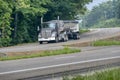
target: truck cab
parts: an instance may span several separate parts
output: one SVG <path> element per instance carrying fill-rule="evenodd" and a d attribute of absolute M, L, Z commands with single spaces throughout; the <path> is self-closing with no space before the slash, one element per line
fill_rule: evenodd
<path fill-rule="evenodd" d="M 64 36 L 62 34 L 64 31 L 64 24 L 62 20 L 51 20 L 53 21 L 44 22 L 42 23 L 41 28 L 39 32 L 38 39 L 39 43 L 42 44 L 44 42 L 52 42 L 50 41 L 58 42 L 63 39 Z"/>

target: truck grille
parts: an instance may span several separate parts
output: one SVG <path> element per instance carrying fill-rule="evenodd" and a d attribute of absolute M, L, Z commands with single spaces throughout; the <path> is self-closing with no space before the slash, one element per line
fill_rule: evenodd
<path fill-rule="evenodd" d="M 49 30 L 43 30 L 42 33 L 42 38 L 47 38 L 51 37 L 51 31 Z"/>

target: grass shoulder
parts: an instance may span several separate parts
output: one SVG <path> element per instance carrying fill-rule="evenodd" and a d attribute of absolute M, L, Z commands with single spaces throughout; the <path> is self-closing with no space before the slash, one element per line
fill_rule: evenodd
<path fill-rule="evenodd" d="M 25 55 L 27 54 L 20 56 L 12 56 L 2 57 L 1 56 L 0 61 L 12 60 L 21 59 L 32 58 L 39 57 L 50 56 L 57 55 L 66 54 L 70 54 L 80 52 L 82 51 L 79 49 L 74 49 L 67 47 L 62 48 L 64 49 L 54 50 L 49 50 L 38 53 L 36 53 Z"/>
<path fill-rule="evenodd" d="M 120 72 L 120 68 L 116 68 L 118 69 L 107 70 L 106 72 L 106 70 L 101 72 L 97 72 L 92 75 L 78 76 L 71 79 L 67 78 L 67 77 L 62 80 L 120 80 L 120 75 L 119 77 Z"/>
<path fill-rule="evenodd" d="M 93 44 L 93 46 L 107 46 L 116 45 L 120 45 L 120 41 L 112 40 L 97 40 L 99 41 L 94 41 Z"/>

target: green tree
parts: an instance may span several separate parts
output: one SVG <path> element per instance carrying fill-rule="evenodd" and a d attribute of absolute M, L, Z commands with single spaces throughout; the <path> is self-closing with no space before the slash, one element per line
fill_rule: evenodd
<path fill-rule="evenodd" d="M 12 24 L 14 28 L 13 36 L 12 34 L 14 40 L 12 41 L 15 43 L 20 43 L 34 41 L 37 39 L 37 31 L 38 21 L 41 21 L 37 19 L 39 18 L 38 17 L 43 15 L 43 14 L 47 12 L 47 9 L 43 7 L 42 6 L 42 5 L 46 5 L 49 1 L 50 0 L 41 0 L 43 1 L 35 0 L 21 0 L 19 1 L 17 0 L 13 3 L 15 4 L 13 8 L 13 13 L 12 15 L 14 19 Z"/>
<path fill-rule="evenodd" d="M 9 8 L 8 3 L 2 0 L 0 0 L 0 29 L 2 32 L 2 36 L 0 38 L 0 46 L 5 46 L 9 45 L 9 44 L 11 40 L 10 36 L 11 34 L 11 29 L 13 28 L 10 27 L 11 15 L 12 10 Z"/>
<path fill-rule="evenodd" d="M 115 14 L 118 19 L 120 19 L 120 0 L 113 0 L 114 2 L 114 6 Z"/>
<path fill-rule="evenodd" d="M 45 20 L 49 20 L 56 19 L 57 16 L 60 16 L 60 19 L 66 19 L 64 20 L 69 19 L 67 20 L 71 19 L 74 19 L 76 15 L 78 15 L 80 13 L 84 13 L 86 9 L 85 4 L 89 3 L 89 2 L 93 0 L 52 0 L 50 1 L 52 2 L 44 7 L 48 8 L 48 12 L 44 15 Z"/>
<path fill-rule="evenodd" d="M 120 4 L 118 2 L 113 0 L 114 1 L 108 1 L 103 3 L 98 6 L 96 6 L 84 16 L 85 18 L 86 24 L 85 22 L 87 28 L 88 27 L 93 27 L 94 25 L 98 25 L 100 28 L 100 26 L 105 27 L 115 26 L 116 23 L 117 25 L 118 21 L 119 20 L 113 19 L 117 17 L 118 19 L 119 15 L 119 6 L 115 4 Z M 115 25 L 109 25 L 109 24 L 113 23 Z M 107 21 L 108 20 L 110 21 Z M 113 22 L 110 22 L 111 21 Z M 105 25 L 102 25 L 103 24 Z"/>

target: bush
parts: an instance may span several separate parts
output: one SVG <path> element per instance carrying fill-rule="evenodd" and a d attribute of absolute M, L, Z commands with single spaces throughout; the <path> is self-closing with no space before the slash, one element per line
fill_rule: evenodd
<path fill-rule="evenodd" d="M 93 26 L 95 28 L 103 28 L 116 27 L 120 27 L 120 20 L 115 18 L 110 19 L 101 21 Z"/>

